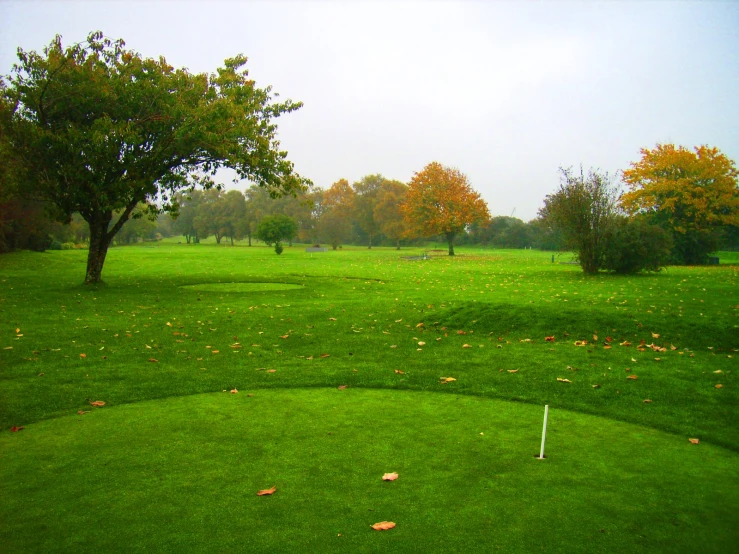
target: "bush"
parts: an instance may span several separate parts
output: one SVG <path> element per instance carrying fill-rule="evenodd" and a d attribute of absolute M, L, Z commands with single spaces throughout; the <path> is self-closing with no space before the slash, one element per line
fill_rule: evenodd
<path fill-rule="evenodd" d="M 61 248 L 63 250 L 71 250 L 76 248 L 76 246 L 74 242 L 64 242 L 66 243 L 62 243 Z"/>
<path fill-rule="evenodd" d="M 629 219 L 625 217 L 619 217 L 612 225 L 606 237 L 603 264 L 603 269 L 620 274 L 634 274 L 643 271 L 650 271 L 657 272 L 669 262 L 672 249 L 672 240 L 669 234 L 659 226 L 648 224 L 643 218 Z"/>
<path fill-rule="evenodd" d="M 48 248 L 50 250 L 62 250 L 62 243 L 54 238 L 50 244 Z"/>
<path fill-rule="evenodd" d="M 278 255 L 282 253 L 283 251 L 283 247 L 280 243 L 276 243 L 275 246 L 275 251 Z"/>

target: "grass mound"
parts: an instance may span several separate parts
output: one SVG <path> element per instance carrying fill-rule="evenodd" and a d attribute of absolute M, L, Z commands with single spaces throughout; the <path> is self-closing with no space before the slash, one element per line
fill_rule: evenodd
<path fill-rule="evenodd" d="M 130 404 L 32 424 L 19 433 L 0 435 L 5 500 L 0 509 L 0 540 L 9 551 L 75 551 L 127 550 L 337 552 L 480 551 L 480 545 L 509 552 L 554 551 L 729 551 L 739 537 L 732 523 L 739 506 L 737 454 L 707 444 L 691 445 L 686 438 L 600 418 L 554 409 L 550 413 L 547 460 L 537 460 L 541 428 L 542 407 L 463 396 L 349 388 L 260 390 L 209 394 Z M 369 528 L 378 521 L 395 521 L 397 528 L 381 533 Z M 257 497 L 257 490 L 277 487 L 273 497 Z M 399 472 L 398 481 L 382 482 L 385 472 Z"/>

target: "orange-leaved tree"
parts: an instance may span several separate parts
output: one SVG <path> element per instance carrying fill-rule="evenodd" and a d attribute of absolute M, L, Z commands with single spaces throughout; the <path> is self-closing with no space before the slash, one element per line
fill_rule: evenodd
<path fill-rule="evenodd" d="M 405 237 L 406 229 L 406 225 L 405 220 L 401 211 L 401 207 L 406 195 L 408 186 L 398 181 L 386 181 L 377 196 L 377 200 L 374 210 L 374 218 L 379 224 L 380 231 L 389 239 L 395 243 L 398 250 L 400 249 L 400 240 Z"/>
<path fill-rule="evenodd" d="M 408 229 L 407 235 L 425 237 L 441 234 L 447 239 L 450 256 L 454 255 L 454 238 L 470 224 L 487 221 L 490 217 L 487 205 L 480 195 L 473 189 L 465 175 L 456 168 L 448 168 L 437 162 L 432 162 L 419 172 L 415 173 L 409 185 L 405 201 L 401 207 Z"/>
<path fill-rule="evenodd" d="M 675 245 L 675 261 L 681 263 L 705 263 L 709 253 L 718 247 L 718 230 L 724 225 L 739 225 L 739 190 L 737 180 L 739 173 L 733 161 L 716 148 L 707 146 L 696 147 L 692 150 L 672 144 L 659 144 L 653 149 L 641 149 L 642 158 L 623 173 L 623 179 L 629 189 L 621 198 L 621 206 L 630 214 L 641 213 L 648 214 L 653 221 L 671 232 Z"/>

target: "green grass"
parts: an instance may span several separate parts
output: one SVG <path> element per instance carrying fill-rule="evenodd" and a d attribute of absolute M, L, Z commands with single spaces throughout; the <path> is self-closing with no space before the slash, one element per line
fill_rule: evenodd
<path fill-rule="evenodd" d="M 723 252 L 719 267 L 669 268 L 658 275 L 585 277 L 576 266 L 553 263 L 548 252 L 461 250 L 459 256 L 411 262 L 402 258 L 419 250 L 353 249 L 309 255 L 296 246 L 278 257 L 270 248 L 164 244 L 111 249 L 100 287 L 82 287 L 86 251 L 23 253 L 0 256 L 0 426 L 25 425 L 23 432 L 1 434 L 4 514 L 0 541 L 19 551 L 135 548 L 213 550 L 303 551 L 480 551 L 676 551 L 728 551 L 739 538 L 732 521 L 739 499 L 736 357 L 739 346 L 739 258 Z M 543 404 L 551 405 L 553 427 L 548 460 L 536 461 Z M 398 528 L 379 534 L 367 526 L 384 518 L 396 521 Z M 276 483 L 280 492 L 272 498 L 256 498 L 254 491 Z M 396 483 L 376 483 L 384 471 L 402 472 Z M 106 406 L 80 417 L 89 400 L 105 400 Z M 333 444 L 321 439 L 342 428 Z M 668 348 L 657 353 L 648 344 Z"/>

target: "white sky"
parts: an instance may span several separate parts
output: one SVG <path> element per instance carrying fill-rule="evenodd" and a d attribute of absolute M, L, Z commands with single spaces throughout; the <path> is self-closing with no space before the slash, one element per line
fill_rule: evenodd
<path fill-rule="evenodd" d="M 128 47 L 150 57 L 164 56 L 170 64 L 197 72 L 213 72 L 226 58 L 242 52 L 249 57 L 249 72 L 259 86 L 272 85 L 282 98 L 304 101 L 305 107 L 279 120 L 280 138 L 298 172 L 324 187 L 343 177 L 352 182 L 374 172 L 406 182 L 432 160 L 461 169 L 485 199 L 493 215 L 514 215 L 525 220 L 535 217 L 545 195 L 558 186 L 557 167 L 582 164 L 616 172 L 639 158 L 639 149 L 661 142 L 716 146 L 739 163 L 739 2 L 502 2 L 285 1 L 259 2 L 102 1 L 84 2 L 65 0 L 53 2 L 0 0 L 0 74 L 10 73 L 17 47 L 39 51 L 59 33 L 67 44 L 84 40 L 90 31 L 101 30 L 111 38 L 124 38 Z"/>

